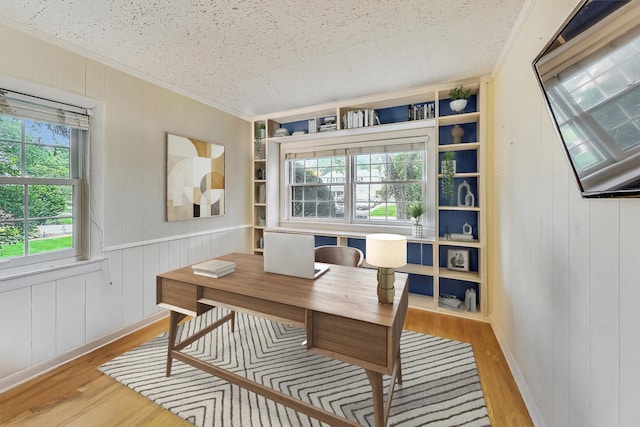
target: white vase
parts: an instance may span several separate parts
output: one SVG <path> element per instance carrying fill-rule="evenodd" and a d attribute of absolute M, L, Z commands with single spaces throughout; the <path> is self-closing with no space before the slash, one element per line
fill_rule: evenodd
<path fill-rule="evenodd" d="M 412 227 L 412 236 L 415 237 L 419 237 L 419 238 L 423 237 L 423 226 L 420 224 L 413 224 Z"/>
<path fill-rule="evenodd" d="M 450 109 L 454 112 L 456 113 L 463 112 L 467 104 L 467 99 L 455 99 L 457 100 L 450 101 Z"/>

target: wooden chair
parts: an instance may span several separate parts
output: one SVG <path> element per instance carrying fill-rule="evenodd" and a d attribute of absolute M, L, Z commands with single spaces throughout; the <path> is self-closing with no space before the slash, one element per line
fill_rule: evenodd
<path fill-rule="evenodd" d="M 357 267 L 361 267 L 364 261 L 364 255 L 362 251 L 353 247 L 328 245 L 326 246 L 320 246 L 315 248 L 315 261 L 324 263 Z"/>

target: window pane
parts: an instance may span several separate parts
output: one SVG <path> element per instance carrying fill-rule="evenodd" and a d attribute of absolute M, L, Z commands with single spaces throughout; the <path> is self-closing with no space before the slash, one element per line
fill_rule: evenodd
<path fill-rule="evenodd" d="M 28 188 L 28 198 L 29 218 L 66 217 L 71 216 L 71 211 L 73 191 L 73 187 L 68 185 L 30 185 Z"/>
<path fill-rule="evenodd" d="M 29 221 L 29 255 L 47 252 L 72 249 L 73 247 L 72 226 L 71 222 L 60 224 L 47 224 L 47 220 Z"/>
<path fill-rule="evenodd" d="M 7 140 L 18 141 L 22 141 L 22 125 L 20 119 L 7 116 L 0 115 L 0 139 Z"/>
<path fill-rule="evenodd" d="M 34 145 L 28 144 L 26 147 L 26 168 L 25 175 L 29 177 L 46 178 L 70 178 L 70 150 L 66 148 L 54 147 L 49 147 L 41 145 Z"/>
<path fill-rule="evenodd" d="M 0 175 L 16 177 L 21 175 L 21 149 L 22 145 L 20 143 L 0 141 Z"/>
<path fill-rule="evenodd" d="M 2 212 L 3 218 L 1 219 L 20 219 L 24 218 L 24 186 L 20 185 L 6 184 L 0 184 L 0 212 Z"/>
<path fill-rule="evenodd" d="M 20 256 L 24 256 L 24 239 L 23 226 L 21 222 L 8 221 L 4 221 L 1 219 L 6 219 L 4 213 L 0 210 L 0 258 L 8 258 Z"/>
<path fill-rule="evenodd" d="M 66 126 L 40 122 L 35 122 L 26 118 L 25 123 L 25 142 L 31 142 L 51 146 L 59 146 L 70 147 L 70 128 Z"/>

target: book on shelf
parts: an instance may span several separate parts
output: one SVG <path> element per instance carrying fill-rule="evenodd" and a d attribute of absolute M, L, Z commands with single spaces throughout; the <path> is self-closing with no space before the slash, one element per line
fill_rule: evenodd
<path fill-rule="evenodd" d="M 346 129 L 358 128 L 363 127 L 367 127 L 381 124 L 378 116 L 374 109 L 366 109 L 364 110 L 352 110 L 348 111 L 342 116 L 343 128 Z"/>
<path fill-rule="evenodd" d="M 433 118 L 435 117 L 434 103 L 424 103 L 426 104 L 419 105 L 413 104 L 409 105 L 409 114 L 409 121 Z"/>
<path fill-rule="evenodd" d="M 232 262 L 214 259 L 197 264 L 192 266 L 192 270 L 193 274 L 216 278 L 222 277 L 235 271 L 235 263 Z"/>

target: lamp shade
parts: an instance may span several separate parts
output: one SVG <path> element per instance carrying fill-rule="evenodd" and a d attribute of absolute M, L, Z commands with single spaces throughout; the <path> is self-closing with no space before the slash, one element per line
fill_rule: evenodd
<path fill-rule="evenodd" d="M 366 260 L 368 264 L 378 267 L 389 268 L 394 268 L 406 265 L 407 247 L 407 240 L 405 236 L 393 234 L 370 234 L 366 236 Z"/>

